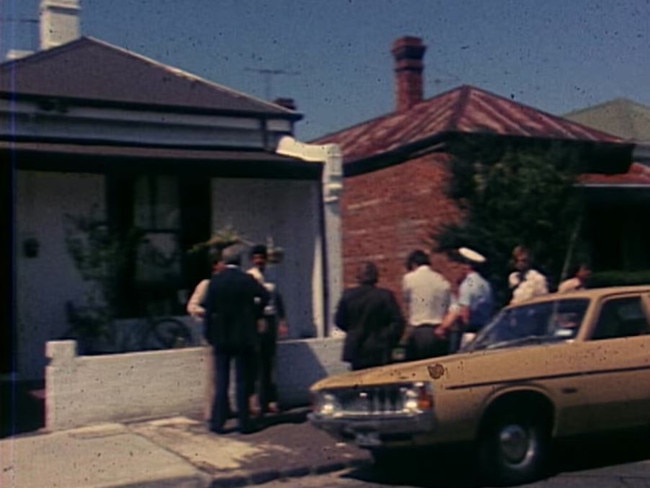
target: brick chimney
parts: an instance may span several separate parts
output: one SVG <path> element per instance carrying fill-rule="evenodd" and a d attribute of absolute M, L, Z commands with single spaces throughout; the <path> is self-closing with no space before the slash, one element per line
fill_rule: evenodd
<path fill-rule="evenodd" d="M 421 39 L 417 37 L 406 36 L 397 39 L 394 43 L 391 51 L 395 61 L 396 85 L 396 111 L 402 111 L 407 110 L 419 102 L 423 100 L 423 70 L 424 66 L 422 61 L 426 48 L 422 43 Z"/>

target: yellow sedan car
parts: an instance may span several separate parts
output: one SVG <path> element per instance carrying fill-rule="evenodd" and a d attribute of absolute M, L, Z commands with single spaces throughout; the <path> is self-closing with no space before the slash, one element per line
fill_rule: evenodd
<path fill-rule="evenodd" d="M 413 362 L 400 363 L 328 377 L 312 385 L 313 410 L 309 421 L 337 438 L 370 449 L 376 461 L 389 461 L 394 454 L 408 448 L 470 441 L 475 446 L 479 468 L 490 481 L 509 484 L 521 483 L 535 479 L 544 474 L 552 439 L 602 431 L 650 425 L 650 286 L 614 287 L 547 295 L 505 308 L 458 354 Z"/>

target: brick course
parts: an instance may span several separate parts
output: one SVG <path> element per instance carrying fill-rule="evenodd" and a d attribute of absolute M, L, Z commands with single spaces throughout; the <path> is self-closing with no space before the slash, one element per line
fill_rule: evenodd
<path fill-rule="evenodd" d="M 359 264 L 367 260 L 372 260 L 378 265 L 380 272 L 380 285 L 392 289 L 400 298 L 402 277 L 405 272 L 404 262 L 411 251 L 418 248 L 429 252 L 436 243 L 430 235 L 442 225 L 458 220 L 462 214 L 455 203 L 446 196 L 445 191 L 448 180 L 448 156 L 444 154 L 430 154 L 376 171 L 345 178 L 342 201 L 343 259 L 345 287 L 353 286 L 355 282 L 355 273 Z M 459 268 L 443 254 L 431 253 L 432 266 L 441 272 L 453 283 L 459 278 Z"/>

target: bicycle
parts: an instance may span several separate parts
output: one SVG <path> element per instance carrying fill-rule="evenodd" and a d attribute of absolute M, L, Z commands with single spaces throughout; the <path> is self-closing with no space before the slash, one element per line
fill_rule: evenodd
<path fill-rule="evenodd" d="M 148 317 L 144 320 L 147 322 L 139 341 L 140 350 L 157 350 L 179 348 L 191 346 L 193 341 L 192 334 L 188 326 L 182 320 L 172 317 Z"/>
<path fill-rule="evenodd" d="M 109 320 L 103 307 L 77 307 L 69 300 L 65 305 L 69 329 L 62 335 L 61 339 L 73 339 L 77 341 L 83 354 L 106 354 L 171 349 L 192 346 L 194 341 L 190 328 L 181 320 L 174 317 L 164 316 L 158 317 L 148 316 L 138 319 L 121 321 Z"/>

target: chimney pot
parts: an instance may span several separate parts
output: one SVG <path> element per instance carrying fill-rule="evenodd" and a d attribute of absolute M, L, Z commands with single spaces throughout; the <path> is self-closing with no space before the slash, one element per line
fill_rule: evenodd
<path fill-rule="evenodd" d="M 424 66 L 422 61 L 426 48 L 419 37 L 409 36 L 405 36 L 395 40 L 391 51 L 395 61 L 396 85 L 396 111 L 402 111 L 406 110 L 423 100 L 423 70 Z"/>

